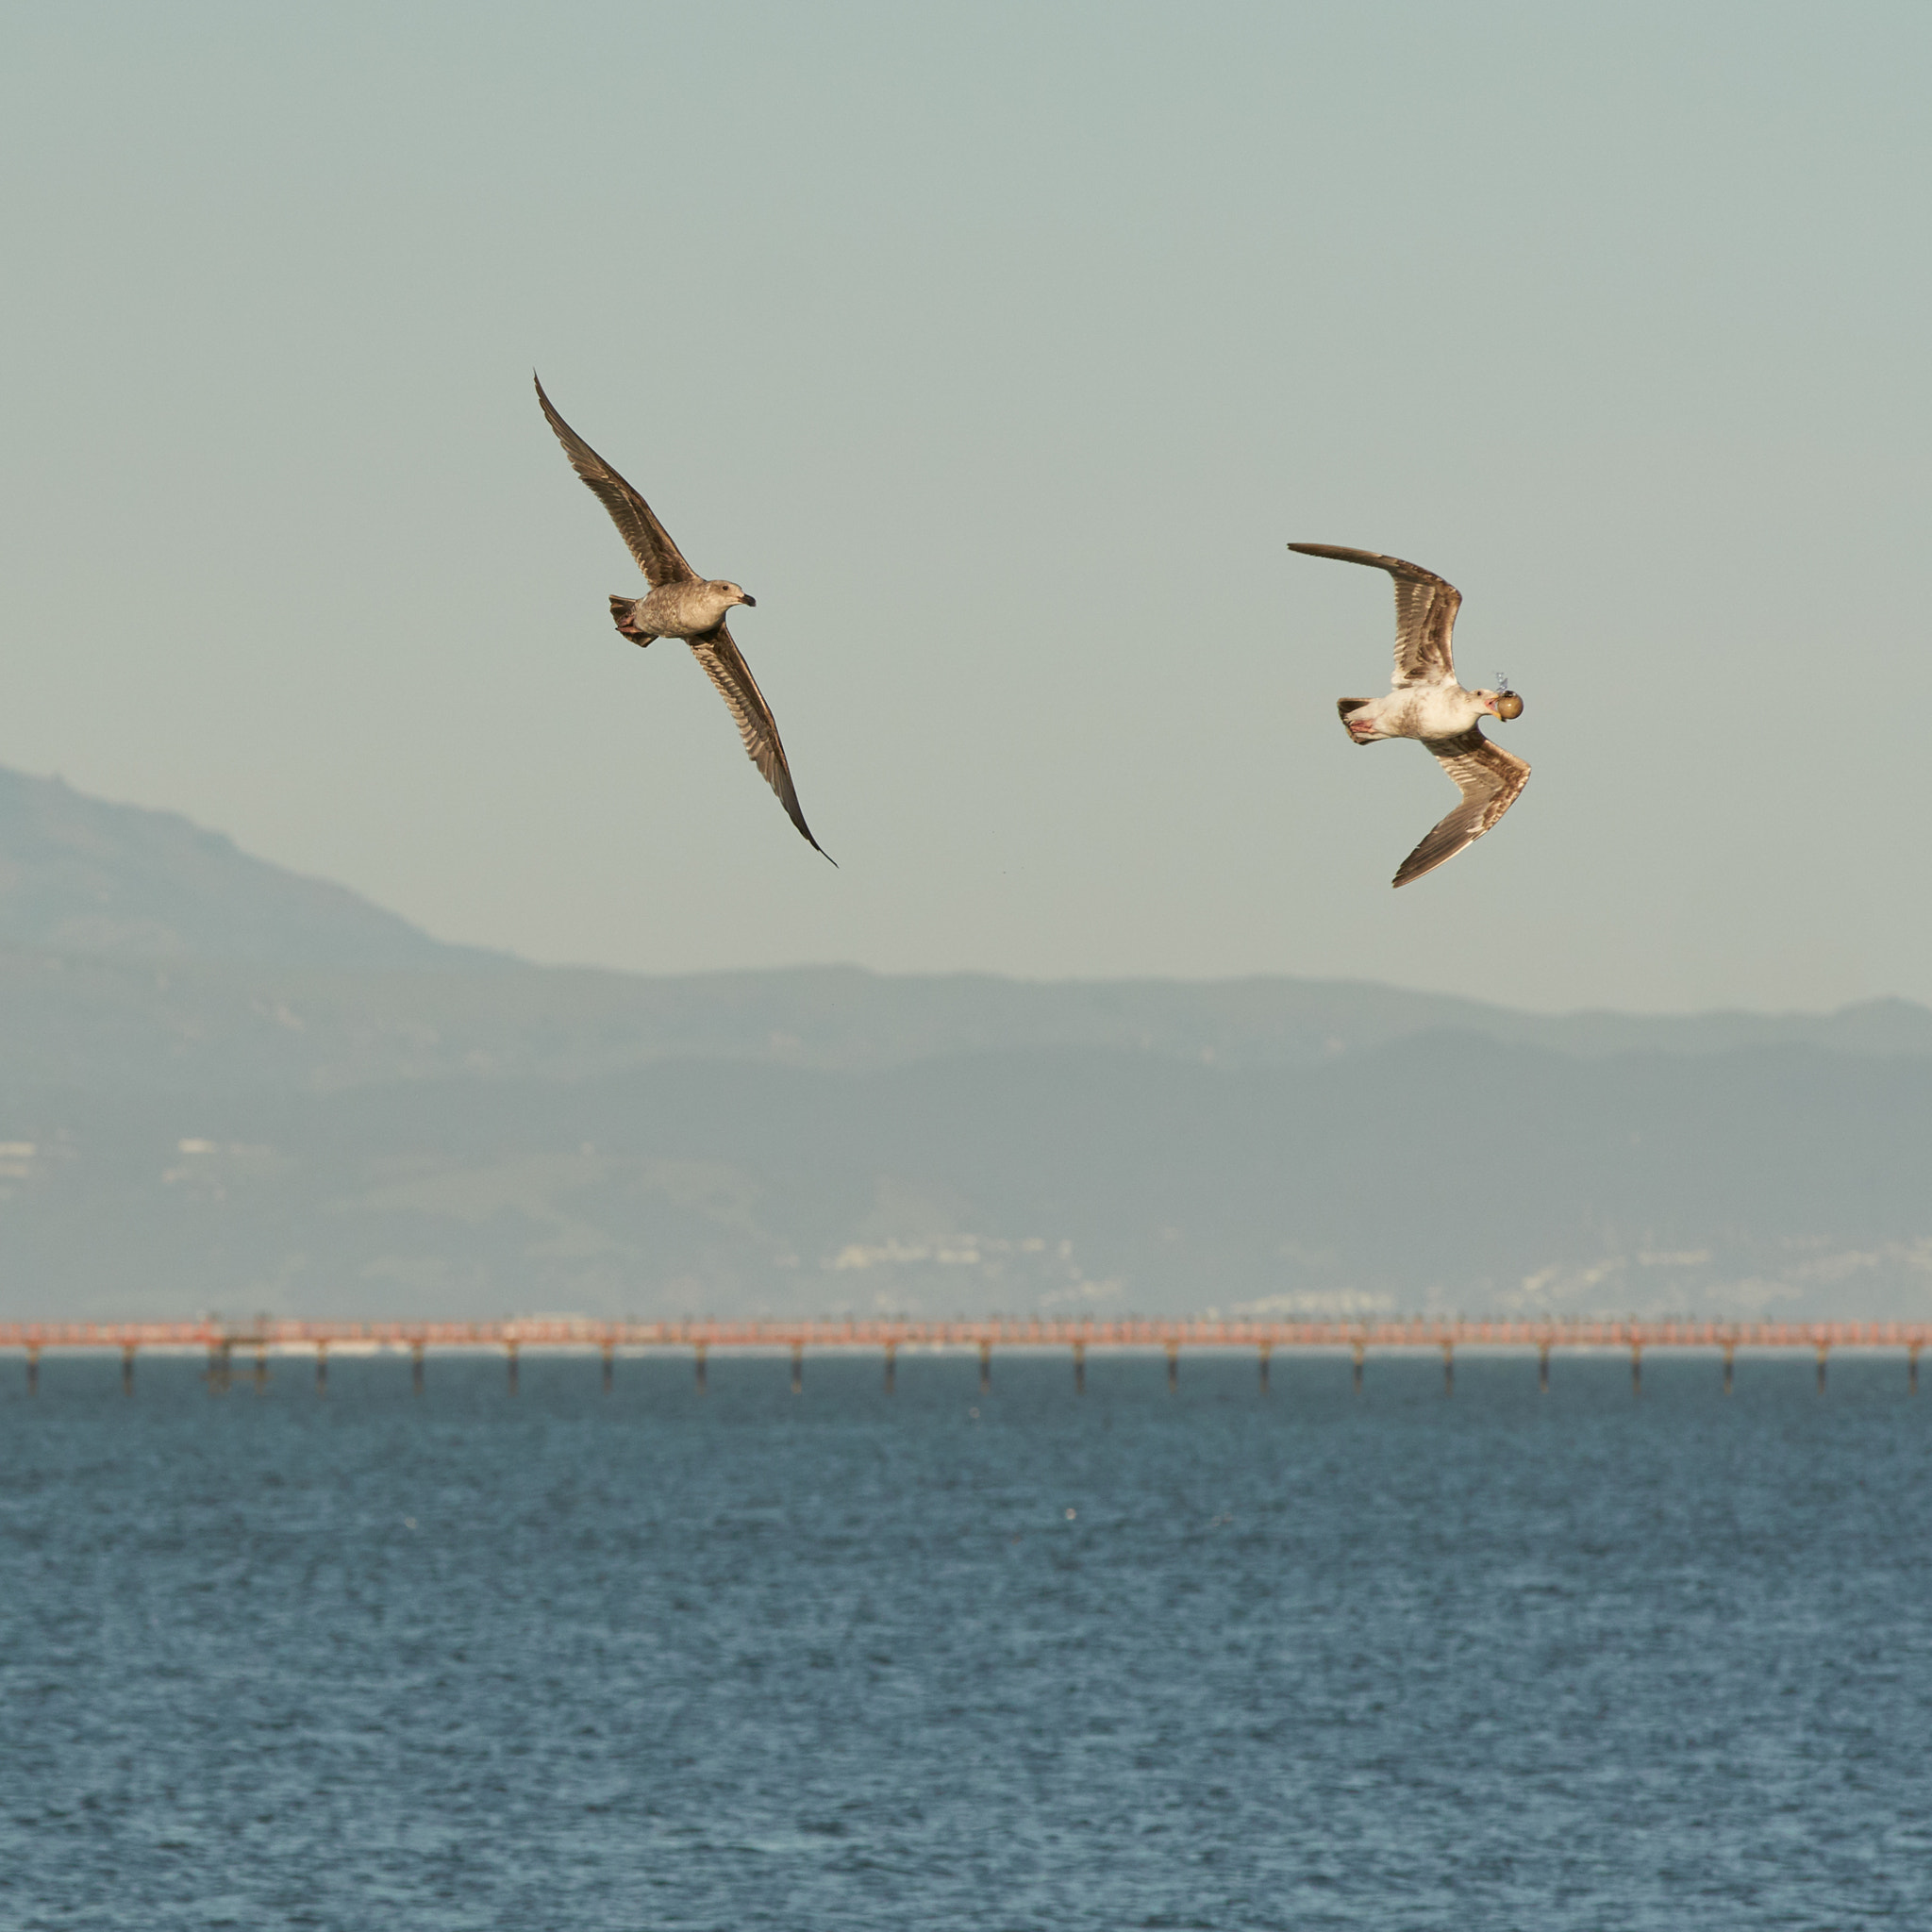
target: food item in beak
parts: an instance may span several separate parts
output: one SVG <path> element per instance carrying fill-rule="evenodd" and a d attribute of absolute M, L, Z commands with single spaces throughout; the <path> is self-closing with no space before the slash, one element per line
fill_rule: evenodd
<path fill-rule="evenodd" d="M 1520 716 L 1524 708 L 1523 699 L 1512 691 L 1498 696 L 1494 708 L 1495 715 L 1504 720 L 1512 720 Z"/>

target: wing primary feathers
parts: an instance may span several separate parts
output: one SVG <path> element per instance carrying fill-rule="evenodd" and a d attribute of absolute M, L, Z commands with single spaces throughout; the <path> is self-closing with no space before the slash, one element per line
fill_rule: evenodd
<path fill-rule="evenodd" d="M 1486 738 L 1477 724 L 1449 739 L 1422 741 L 1462 792 L 1461 802 L 1428 833 L 1405 860 L 1391 883 L 1398 889 L 1441 865 L 1492 828 L 1524 790 L 1531 772 L 1528 764 Z"/>
<path fill-rule="evenodd" d="M 1342 546 L 1310 543 L 1289 543 L 1288 548 L 1298 553 L 1346 561 L 1385 571 L 1393 580 L 1397 617 L 1392 684 L 1396 686 L 1455 682 L 1452 634 L 1461 599 L 1457 589 L 1436 574 L 1396 557 Z"/>
<path fill-rule="evenodd" d="M 836 864 L 818 843 L 804 817 L 774 716 L 752 674 L 724 623 L 713 631 L 689 640 L 691 648 L 730 710 L 748 756 L 775 793 L 800 834 L 831 863 Z"/>
<path fill-rule="evenodd" d="M 584 441 L 558 413 L 533 372 L 536 392 L 544 414 L 575 471 L 601 501 L 653 589 L 663 584 L 699 580 L 642 496 Z"/>

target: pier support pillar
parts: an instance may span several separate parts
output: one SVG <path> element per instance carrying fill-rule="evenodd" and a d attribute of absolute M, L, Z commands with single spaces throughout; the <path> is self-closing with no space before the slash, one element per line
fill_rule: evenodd
<path fill-rule="evenodd" d="M 1444 1381 L 1444 1398 L 1453 1397 L 1454 1390 L 1454 1349 L 1452 1343 L 1444 1342 L 1441 1346 L 1443 1360 Z"/>
<path fill-rule="evenodd" d="M 425 1375 L 425 1344 L 420 1337 L 411 1340 L 411 1365 L 412 1393 L 419 1396 L 424 1392 Z"/>
<path fill-rule="evenodd" d="M 1352 1343 L 1352 1385 L 1354 1393 L 1359 1397 L 1363 1389 L 1365 1346 L 1359 1340 Z"/>
<path fill-rule="evenodd" d="M 791 1346 L 791 1391 L 795 1395 L 802 1393 L 802 1370 L 804 1347 L 802 1341 L 794 1341 Z"/>
<path fill-rule="evenodd" d="M 1816 1392 L 1821 1396 L 1826 1392 L 1826 1366 L 1830 1344 L 1826 1342 L 1819 1342 L 1816 1348 Z"/>
<path fill-rule="evenodd" d="M 1165 1343 L 1167 1380 L 1167 1388 L 1171 1394 L 1176 1392 L 1179 1345 L 1176 1341 L 1170 1341 Z"/>
<path fill-rule="evenodd" d="M 1257 1347 L 1258 1372 L 1258 1388 L 1260 1395 L 1265 1398 L 1270 1393 L 1270 1375 L 1273 1342 L 1264 1341 Z"/>
<path fill-rule="evenodd" d="M 607 1337 L 601 1344 L 602 1391 L 608 1395 L 612 1391 L 614 1375 L 614 1342 Z"/>
<path fill-rule="evenodd" d="M 1914 1395 L 1918 1394 L 1919 1383 L 1919 1357 L 1922 1344 L 1913 1341 L 1907 1347 L 1908 1393 Z"/>
<path fill-rule="evenodd" d="M 896 1341 L 888 1341 L 884 1347 L 883 1390 L 888 1396 L 895 1392 Z"/>
<path fill-rule="evenodd" d="M 1642 1391 L 1641 1379 L 1641 1371 L 1642 1350 L 1641 1343 L 1633 1341 L 1631 1345 L 1632 1387 L 1633 1397 L 1641 1397 Z"/>
<path fill-rule="evenodd" d="M 315 1391 L 318 1398 L 325 1397 L 327 1389 L 327 1343 L 325 1339 L 316 1342 L 315 1375 Z"/>
<path fill-rule="evenodd" d="M 39 1342 L 30 1342 L 26 1345 L 25 1367 L 26 1392 L 30 1396 L 37 1395 L 38 1391 L 40 1346 Z"/>
<path fill-rule="evenodd" d="M 1074 1386 L 1076 1395 L 1083 1395 L 1086 1391 L 1086 1344 L 1084 1341 L 1075 1341 L 1073 1345 Z M 1914 1371 L 1916 1367 L 1916 1353 L 1914 1358 Z"/>
<path fill-rule="evenodd" d="M 508 1378 L 508 1393 L 514 1397 L 519 1391 L 519 1342 L 512 1339 L 506 1341 Z"/>
<path fill-rule="evenodd" d="M 1727 1341 L 1723 1348 L 1723 1391 L 1725 1396 L 1729 1396 L 1733 1393 L 1734 1373 L 1735 1343 Z"/>
<path fill-rule="evenodd" d="M 979 1374 L 979 1393 L 983 1396 L 990 1394 L 991 1387 L 991 1342 L 982 1339 L 978 1344 Z"/>
<path fill-rule="evenodd" d="M 694 1346 L 694 1361 L 695 1388 L 697 1394 L 702 1395 L 708 1393 L 708 1344 L 700 1340 Z"/>
<path fill-rule="evenodd" d="M 230 1388 L 232 1373 L 232 1341 L 224 1337 L 214 1350 L 211 1370 L 211 1385 L 215 1392 L 225 1394 Z"/>
<path fill-rule="evenodd" d="M 122 1391 L 125 1397 L 131 1397 L 134 1392 L 134 1367 L 137 1345 L 131 1342 L 122 1344 Z"/>
<path fill-rule="evenodd" d="M 252 1381 L 255 1393 L 258 1396 L 265 1393 L 268 1377 L 266 1341 L 258 1338 L 255 1344 Z"/>
<path fill-rule="evenodd" d="M 1546 1341 L 1539 1344 L 1539 1391 L 1545 1394 L 1549 1392 L 1549 1372 L 1550 1345 Z"/>

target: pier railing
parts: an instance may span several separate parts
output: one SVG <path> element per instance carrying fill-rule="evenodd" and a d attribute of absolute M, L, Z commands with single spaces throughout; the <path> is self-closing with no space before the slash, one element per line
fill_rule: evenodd
<path fill-rule="evenodd" d="M 600 1347 L 733 1349 L 1013 1348 L 1239 1350 L 1477 1348 L 1482 1349 L 1907 1349 L 1932 1344 L 1932 1324 L 1897 1321 L 1735 1322 L 1692 1319 L 1407 1317 L 1372 1320 L 1068 1319 L 1035 1318 L 940 1321 L 891 1319 L 606 1321 L 584 1317 L 527 1316 L 470 1322 L 294 1320 L 75 1323 L 50 1321 L 0 1323 L 0 1349 L 188 1348 L 264 1344 L 275 1350 L 340 1344 L 400 1348 Z"/>
<path fill-rule="evenodd" d="M 807 1351 L 880 1351 L 890 1390 L 899 1351 L 974 1349 L 986 1389 L 995 1350 L 1069 1350 L 1077 1388 L 1083 1388 L 1089 1351 L 1161 1350 L 1174 1386 L 1183 1351 L 1254 1351 L 1264 1390 L 1274 1353 L 1347 1351 L 1358 1388 L 1369 1351 L 1440 1350 L 1449 1390 L 1457 1350 L 1534 1352 L 1545 1389 L 1552 1352 L 1585 1350 L 1627 1350 L 1637 1389 L 1645 1352 L 1700 1350 L 1721 1354 L 1728 1391 L 1738 1352 L 1811 1351 L 1823 1390 L 1828 1356 L 1837 1349 L 1902 1351 L 1916 1391 L 1919 1355 L 1932 1339 L 1932 1324 L 1893 1321 L 1733 1322 L 1696 1319 L 1416 1317 L 1366 1320 L 991 1319 L 941 1322 L 884 1318 L 626 1322 L 540 1315 L 475 1322 L 270 1320 L 247 1322 L 0 1323 L 0 1350 L 23 1350 L 31 1389 L 42 1350 L 120 1352 L 124 1387 L 131 1391 L 134 1358 L 142 1349 L 207 1349 L 214 1376 L 225 1386 L 236 1350 L 252 1351 L 259 1376 L 269 1352 L 314 1351 L 318 1387 L 325 1385 L 328 1351 L 408 1351 L 418 1389 L 427 1350 L 497 1350 L 506 1355 L 514 1389 L 519 1354 L 525 1349 L 595 1350 L 602 1355 L 607 1388 L 617 1352 L 689 1350 L 702 1389 L 712 1350 L 785 1351 L 791 1355 L 793 1388 L 799 1388 Z"/>
<path fill-rule="evenodd" d="M 809 1348 L 961 1347 L 987 1342 L 996 1347 L 1058 1348 L 1082 1342 L 1092 1348 L 1337 1348 L 1541 1347 L 1644 1348 L 1888 1348 L 1932 1344 L 1932 1324 L 1896 1321 L 1751 1322 L 1640 1318 L 1405 1317 L 1371 1320 L 1071 1319 L 1032 1318 L 941 1321 L 869 1317 L 799 1320 L 689 1319 L 655 1322 L 606 1321 L 588 1317 L 525 1316 L 470 1322 L 199 1319 L 192 1322 L 0 1322 L 0 1348 L 182 1347 L 260 1340 L 275 1347 L 358 1342 L 391 1346 L 501 1347 L 513 1340 L 523 1346 L 596 1347 L 607 1340 L 621 1347 L 784 1347 L 797 1341 Z"/>

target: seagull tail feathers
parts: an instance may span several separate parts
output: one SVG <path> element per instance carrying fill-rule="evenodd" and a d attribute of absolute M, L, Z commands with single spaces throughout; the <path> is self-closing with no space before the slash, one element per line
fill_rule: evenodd
<path fill-rule="evenodd" d="M 634 613 L 638 599 L 612 593 L 608 598 L 612 620 L 619 632 L 646 648 L 656 634 L 646 633 L 636 625 Z"/>

